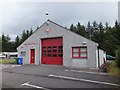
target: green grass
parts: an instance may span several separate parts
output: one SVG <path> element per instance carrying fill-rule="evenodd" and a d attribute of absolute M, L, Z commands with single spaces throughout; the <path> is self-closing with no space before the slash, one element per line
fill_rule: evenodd
<path fill-rule="evenodd" d="M 16 64 L 16 63 L 15 59 L 2 59 L 1 61 L 0 59 L 0 64 Z"/>
<path fill-rule="evenodd" d="M 115 62 L 113 62 L 109 64 L 108 67 L 108 73 L 109 73 L 113 76 L 115 76 L 119 78 L 120 78 L 120 68 L 117 67 Z"/>

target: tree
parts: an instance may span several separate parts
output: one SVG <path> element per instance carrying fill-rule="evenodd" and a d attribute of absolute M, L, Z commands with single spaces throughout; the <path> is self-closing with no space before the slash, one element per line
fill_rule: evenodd
<path fill-rule="evenodd" d="M 33 33 L 33 29 L 31 27 L 30 31 L 30 35 L 29 35 L 30 37 Z M 38 27 L 37 28 L 38 30 Z"/>
<path fill-rule="evenodd" d="M 27 36 L 25 31 L 24 29 L 21 35 L 21 43 L 25 41 L 27 38 Z"/>
<path fill-rule="evenodd" d="M 76 32 L 76 27 L 72 24 L 71 23 L 70 30 L 70 31 L 75 32 Z"/>
<path fill-rule="evenodd" d="M 95 20 L 92 24 L 93 32 L 93 34 L 97 32 L 98 32 L 98 24 Z"/>
<path fill-rule="evenodd" d="M 29 30 L 27 30 L 26 33 L 26 40 L 30 35 Z"/>
<path fill-rule="evenodd" d="M 119 24 L 116 20 L 115 22 L 115 28 L 118 28 L 119 26 Z"/>
<path fill-rule="evenodd" d="M 10 49 L 10 37 L 7 35 L 2 34 L 2 50 L 3 52 L 10 51 L 11 47 Z"/>
<path fill-rule="evenodd" d="M 89 33 L 87 34 L 89 39 L 91 39 L 92 35 L 92 27 L 90 21 L 89 21 L 87 25 L 87 29 L 85 30 Z"/>
<path fill-rule="evenodd" d="M 99 30 L 100 33 L 104 33 L 104 27 L 101 21 L 98 26 Z"/>
<path fill-rule="evenodd" d="M 91 24 L 90 20 L 87 25 L 88 26 L 81 25 L 80 22 L 76 23 L 78 24 L 74 26 L 72 23 L 69 29 L 71 31 L 78 34 L 83 36 L 94 41 L 98 43 L 101 49 L 103 49 L 107 51 L 107 55 L 108 54 L 115 56 L 115 51 L 120 44 L 120 22 L 119 24 L 116 20 L 114 26 L 111 27 L 106 21 L 105 26 L 102 22 L 98 23 L 95 21 L 91 23 L 93 24 Z M 1 49 L 5 52 L 6 51 L 16 51 L 16 48 L 22 43 L 29 37 L 33 34 L 33 30 L 31 27 L 30 30 L 23 30 L 22 34 L 20 35 L 22 36 L 17 36 L 15 39 L 15 41 L 10 41 L 10 37 L 7 35 L 2 34 L 1 43 L 2 44 L 0 48 L 3 48 Z M 39 26 L 37 26 L 36 30 L 39 29 Z"/>
<path fill-rule="evenodd" d="M 113 29 L 113 34 L 116 39 L 117 39 L 119 43 L 117 44 L 120 44 L 120 25 L 116 20 L 115 25 Z"/>
<path fill-rule="evenodd" d="M 109 25 L 107 21 L 105 24 L 106 29 L 110 28 L 109 27 Z"/>
<path fill-rule="evenodd" d="M 82 25 L 78 22 L 76 30 L 76 34 L 77 33 L 80 35 L 85 36 L 86 33 L 84 25 Z"/>
<path fill-rule="evenodd" d="M 9 52 L 16 52 L 17 51 L 15 47 L 15 42 L 14 41 L 10 41 L 8 45 L 10 49 L 9 48 Z"/>
<path fill-rule="evenodd" d="M 21 44 L 21 40 L 20 39 L 18 35 L 15 39 L 15 51 L 17 47 Z"/>
<path fill-rule="evenodd" d="M 107 54 L 114 56 L 115 56 L 115 50 L 117 49 L 116 44 L 117 46 L 117 39 L 111 34 L 112 33 L 108 31 L 105 33 L 104 42 L 103 40 L 102 45 L 103 43 L 102 48 L 107 51 Z"/>

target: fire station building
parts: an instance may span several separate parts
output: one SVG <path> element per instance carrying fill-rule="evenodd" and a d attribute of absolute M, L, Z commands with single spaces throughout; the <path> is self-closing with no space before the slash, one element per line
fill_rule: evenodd
<path fill-rule="evenodd" d="M 23 64 L 34 64 L 39 65 L 43 64 L 58 65 L 66 66 L 70 67 L 87 68 L 96 68 L 99 66 L 100 62 L 99 50 L 98 49 L 98 43 L 96 43 L 77 34 L 72 32 L 64 27 L 50 20 L 47 20 L 46 22 L 42 24 L 38 30 L 36 31 L 25 41 L 17 48 L 18 52 L 18 57 L 23 59 Z M 103 57 L 105 56 L 101 54 L 102 56 Z M 103 58 L 102 59 L 100 60 L 103 60 Z"/>

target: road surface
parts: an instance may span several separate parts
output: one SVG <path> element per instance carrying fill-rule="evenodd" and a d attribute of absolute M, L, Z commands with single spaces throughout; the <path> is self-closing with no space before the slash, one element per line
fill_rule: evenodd
<path fill-rule="evenodd" d="M 105 73 L 93 72 L 89 71 L 85 71 L 78 69 L 66 68 L 61 66 L 51 65 L 23 65 L 19 66 L 11 66 L 11 68 L 8 67 L 6 68 L 3 67 L 2 72 L 2 88 L 39 88 L 45 90 L 52 90 L 54 88 L 118 88 L 120 85 L 118 83 L 118 79 L 115 77 L 109 75 Z"/>

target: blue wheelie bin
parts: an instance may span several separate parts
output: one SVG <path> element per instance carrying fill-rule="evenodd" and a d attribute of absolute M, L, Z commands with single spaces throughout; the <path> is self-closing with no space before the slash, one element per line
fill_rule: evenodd
<path fill-rule="evenodd" d="M 21 65 L 23 64 L 23 58 L 18 58 L 18 64 Z"/>

